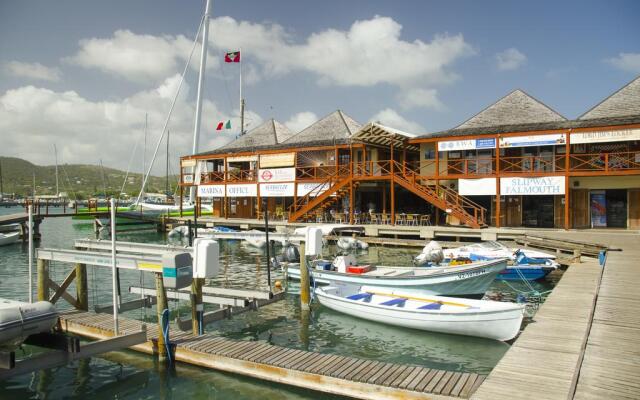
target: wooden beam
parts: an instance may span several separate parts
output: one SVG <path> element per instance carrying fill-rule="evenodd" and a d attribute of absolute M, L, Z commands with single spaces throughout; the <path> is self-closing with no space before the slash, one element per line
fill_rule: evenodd
<path fill-rule="evenodd" d="M 57 301 L 63 294 L 71 283 L 72 283 L 76 276 L 76 269 L 72 269 L 66 277 L 63 282 L 56 290 L 54 294 L 49 300 L 50 303 L 55 304 Z M 49 282 L 57 286 L 51 279 Z"/>

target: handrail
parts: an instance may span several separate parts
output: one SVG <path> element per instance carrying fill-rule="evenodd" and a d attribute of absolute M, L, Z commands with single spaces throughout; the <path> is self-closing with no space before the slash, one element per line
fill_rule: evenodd
<path fill-rule="evenodd" d="M 570 167 L 572 171 L 602 171 L 606 172 L 611 171 L 640 170 L 640 151 L 633 152 L 598 153 L 592 154 L 570 154 Z"/>

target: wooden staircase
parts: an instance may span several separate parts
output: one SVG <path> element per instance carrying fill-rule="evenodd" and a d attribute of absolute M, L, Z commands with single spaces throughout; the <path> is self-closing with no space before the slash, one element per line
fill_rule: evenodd
<path fill-rule="evenodd" d="M 331 176 L 326 180 L 318 184 L 315 189 L 304 196 L 298 198 L 289 209 L 289 222 L 295 222 L 303 216 L 320 206 L 320 210 L 322 210 L 340 199 L 349 192 L 349 185 L 353 178 L 349 175 L 343 176 L 339 173 Z M 321 192 L 324 187 L 329 187 L 323 192 Z M 335 194 L 337 196 L 331 196 Z"/>
<path fill-rule="evenodd" d="M 454 216 L 466 225 L 472 228 L 479 228 L 487 226 L 485 221 L 486 215 L 486 209 L 453 190 L 437 184 L 431 185 L 422 184 L 416 177 L 415 172 L 406 170 L 404 173 L 394 175 L 394 181 L 398 184 L 432 204 L 436 207 Z M 396 168 L 402 169 L 400 163 Z"/>

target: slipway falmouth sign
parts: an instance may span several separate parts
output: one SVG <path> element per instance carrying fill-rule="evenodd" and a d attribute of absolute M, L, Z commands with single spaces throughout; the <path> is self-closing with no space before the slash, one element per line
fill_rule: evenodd
<path fill-rule="evenodd" d="M 500 178 L 500 191 L 501 195 L 565 195 L 565 176 L 551 176 L 549 177 L 524 178 L 518 177 Z"/>

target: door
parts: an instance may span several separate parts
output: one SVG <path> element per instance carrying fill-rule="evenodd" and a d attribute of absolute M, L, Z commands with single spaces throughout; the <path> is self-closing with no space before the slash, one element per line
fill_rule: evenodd
<path fill-rule="evenodd" d="M 564 228 L 565 226 L 564 222 L 565 214 L 565 196 L 554 196 L 554 228 Z"/>
<path fill-rule="evenodd" d="M 616 228 L 627 228 L 627 190 L 625 189 L 606 190 L 606 211 L 607 227 Z"/>
<path fill-rule="evenodd" d="M 629 228 L 634 229 L 640 229 L 640 189 L 628 189 L 628 204 L 629 214 L 628 218 L 629 222 Z"/>
<path fill-rule="evenodd" d="M 524 196 L 522 203 L 522 215 L 523 221 L 522 225 L 529 227 L 550 228 L 554 227 L 554 196 Z"/>
<path fill-rule="evenodd" d="M 522 225 L 522 206 L 521 202 L 522 196 L 505 196 L 505 204 L 506 206 L 504 212 L 506 216 L 505 226 L 512 227 L 518 227 Z"/>
<path fill-rule="evenodd" d="M 572 220 L 571 225 L 574 228 L 587 228 L 590 226 L 589 199 L 589 190 L 583 189 L 576 190 L 571 190 L 570 197 L 570 204 L 571 214 L 570 216 Z"/>

